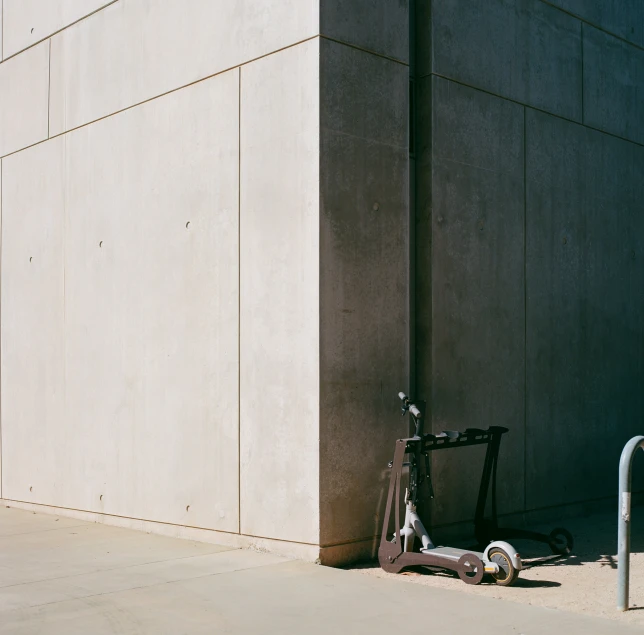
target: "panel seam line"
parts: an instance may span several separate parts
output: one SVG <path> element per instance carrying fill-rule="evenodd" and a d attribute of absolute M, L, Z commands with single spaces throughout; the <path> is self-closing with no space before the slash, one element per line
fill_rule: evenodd
<path fill-rule="evenodd" d="M 431 72 L 418 79 L 421 80 L 431 76 L 435 76 L 458 85 L 472 89 L 480 92 L 506 101 L 568 122 L 594 131 L 623 141 L 639 147 L 644 147 L 644 142 L 639 142 L 629 138 L 624 137 L 609 131 L 570 118 L 518 100 L 513 98 L 497 94 L 487 89 L 438 73 Z"/>
<path fill-rule="evenodd" d="M 268 57 L 319 38 L 319 36 L 315 35 L 260 56 L 221 70 L 204 77 L 195 80 L 122 108 L 86 122 L 70 128 L 52 136 L 47 139 L 42 139 L 36 142 L 3 155 L 0 158 L 8 157 L 56 138 L 86 127 L 153 101 L 221 75 Z"/>
<path fill-rule="evenodd" d="M 334 38 L 326 35 L 320 34 L 320 39 L 321 39 L 336 43 L 380 58 L 408 67 L 409 63 L 388 55 L 371 50 L 346 41 Z"/>
<path fill-rule="evenodd" d="M 319 544 L 308 542 L 250 534 L 239 534 L 239 532 L 198 526 L 181 524 L 162 520 L 155 520 L 89 510 L 59 506 L 16 499 L 11 499 L 6 498 L 0 498 L 0 502 L 21 504 L 47 508 L 52 510 L 56 509 L 96 515 L 109 518 L 117 518 L 155 524 L 209 532 L 232 536 L 240 536 L 254 539 L 285 543 L 304 546 L 319 547 Z M 96 521 L 83 521 L 92 523 Z M 133 531 L 140 531 L 135 529 L 130 529 Z"/>
<path fill-rule="evenodd" d="M 83 16 L 59 29 L 53 32 L 33 43 L 13 53 L 0 61 L 0 65 L 37 46 L 48 39 L 50 39 L 100 12 L 119 1 L 120 0 L 112 0 L 112 1 Z M 3 17 L 3 33 L 4 31 L 4 15 Z M 4 50 L 4 37 L 2 49 Z"/>
<path fill-rule="evenodd" d="M 528 406 L 528 312 L 527 262 L 527 107 L 523 108 L 523 172 L 524 200 L 523 247 L 524 251 L 523 258 L 524 302 L 524 436 L 523 440 L 524 450 L 523 476 L 524 494 L 523 509 L 527 510 L 527 466 Z"/>
<path fill-rule="evenodd" d="M 0 499 L 2 499 L 2 491 L 3 483 L 2 476 L 4 467 L 2 459 L 3 454 L 2 431 L 2 423 L 3 419 L 2 414 L 3 395 L 2 384 L 2 365 L 3 360 L 2 347 L 2 263 L 3 231 L 3 225 L 2 221 L 3 211 L 2 201 L 3 181 L 3 161 L 0 157 Z"/>
<path fill-rule="evenodd" d="M 584 22 L 581 23 L 580 40 L 581 66 L 581 121 L 584 126 L 585 124 L 585 115 L 584 92 L 585 88 L 584 83 L 585 70 L 584 63 Z"/>
<path fill-rule="evenodd" d="M 238 73 L 238 352 L 238 448 L 238 533 L 241 534 L 241 120 L 242 116 L 241 111 L 241 103 L 242 85 L 241 74 L 242 70 L 240 66 Z"/>
<path fill-rule="evenodd" d="M 573 13 L 559 6 L 554 4 L 548 0 L 540 0 L 541 3 L 577 20 L 583 24 L 585 24 L 599 31 L 633 47 L 640 50 L 644 51 L 644 46 L 627 39 L 587 19 Z"/>
<path fill-rule="evenodd" d="M 48 91 L 47 118 L 47 128 L 48 126 L 47 139 L 51 138 L 50 137 L 50 131 L 51 109 L 51 59 L 52 41 L 50 37 L 49 42 L 48 70 Z"/>

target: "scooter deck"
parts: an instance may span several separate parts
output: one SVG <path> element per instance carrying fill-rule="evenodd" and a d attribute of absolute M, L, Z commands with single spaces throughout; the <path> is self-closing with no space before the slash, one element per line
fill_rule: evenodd
<path fill-rule="evenodd" d="M 439 546 L 437 547 L 426 549 L 421 549 L 420 552 L 424 554 L 431 554 L 445 558 L 451 561 L 458 562 L 463 555 L 468 554 L 472 554 L 483 560 L 483 553 L 473 551 L 450 547 Z"/>

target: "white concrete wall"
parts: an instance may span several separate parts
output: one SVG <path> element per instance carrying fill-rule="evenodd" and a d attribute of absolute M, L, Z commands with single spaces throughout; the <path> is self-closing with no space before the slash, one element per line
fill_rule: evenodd
<path fill-rule="evenodd" d="M 121 0 L 85 20 L 76 28 L 67 29 L 52 38 L 51 134 L 58 134 L 203 78 L 221 72 L 316 35 L 319 20 L 316 0 L 275 0 L 271 2 L 216 0 Z"/>
<path fill-rule="evenodd" d="M 234 533 L 243 532 L 256 536 L 318 544 L 318 358 L 319 56 L 317 3 L 285 0 L 273 4 L 144 0 L 118 1 L 67 27 L 100 6 L 52 1 L 43 11 L 34 2 L 7 1 L 4 15 L 5 53 L 14 56 L 0 64 L 0 145 L 5 249 L 2 255 L 2 497 L 11 500 Z M 63 29 L 52 38 L 17 53 L 44 33 Z M 240 421 L 240 372 L 244 386 Z M 39 27 L 26 35 L 24 26 L 33 23 Z M 240 322 L 246 338 L 240 347 Z M 294 277 L 292 262 L 302 265 Z"/>
<path fill-rule="evenodd" d="M 238 116 L 239 70 L 235 70 L 4 159 L 4 226 L 3 343 L 4 497 L 230 531 L 238 531 L 237 455 L 238 451 Z"/>
<path fill-rule="evenodd" d="M 1 344 L 0 497 L 15 505 L 34 506 L 141 528 L 192 536 L 201 528 L 226 544 L 258 546 L 308 558 L 346 559 L 344 546 L 377 533 L 381 491 L 361 495 L 390 450 L 383 447 L 356 473 L 353 454 L 334 450 L 355 427 L 337 428 L 360 411 L 376 418 L 380 435 L 387 440 L 397 392 L 407 380 L 407 141 L 407 89 L 407 2 L 363 1 L 349 17 L 335 0 L 47 0 L 4 0 L 4 60 L 0 64 Z M 343 225 L 356 239 L 321 242 L 321 232 Z M 346 315 L 345 291 L 367 301 L 353 317 Z M 373 401 L 385 378 L 386 399 Z M 383 209 L 373 218 L 374 201 Z"/>

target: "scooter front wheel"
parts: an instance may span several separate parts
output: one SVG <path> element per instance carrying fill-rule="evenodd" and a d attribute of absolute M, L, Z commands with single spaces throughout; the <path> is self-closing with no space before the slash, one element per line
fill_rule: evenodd
<path fill-rule="evenodd" d="M 497 585 L 504 586 L 512 586 L 518 578 L 520 572 L 514 566 L 508 554 L 502 549 L 497 548 L 490 550 L 488 557 L 490 561 L 498 565 L 499 569 L 497 573 L 493 573 L 491 574 L 495 580 Z"/>

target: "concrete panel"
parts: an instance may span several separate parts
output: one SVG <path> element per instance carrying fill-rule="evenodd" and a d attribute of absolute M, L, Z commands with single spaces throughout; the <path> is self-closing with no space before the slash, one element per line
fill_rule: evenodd
<path fill-rule="evenodd" d="M 47 292 L 61 302 L 64 296 L 65 350 L 56 350 L 57 340 L 46 332 L 27 368 L 8 368 L 3 377 L 26 388 L 15 388 L 31 408 L 42 408 L 43 373 L 50 355 L 57 362 L 56 377 L 65 384 L 64 414 L 51 407 L 46 416 L 56 420 L 55 435 L 42 422 L 43 415 L 26 410 L 18 433 L 16 423 L 5 421 L 13 463 L 4 467 L 11 479 L 3 494 L 11 498 L 125 516 L 228 531 L 238 531 L 238 160 L 238 71 L 233 71 L 75 132 L 45 147 L 64 147 L 58 161 L 17 168 L 9 183 L 21 184 L 13 205 L 5 201 L 5 215 L 36 207 L 28 200 L 29 178 L 37 185 L 64 162 L 65 179 L 55 176 L 56 187 L 64 188 L 64 197 L 43 197 L 57 214 L 56 232 L 65 232 L 64 292 L 60 285 Z M 16 327 L 2 330 L 21 360 L 33 341 Z M 40 309 L 34 319 L 53 313 L 52 330 L 57 313 Z M 21 314 L 21 330 L 31 323 Z"/>
<path fill-rule="evenodd" d="M 321 41 L 321 111 L 320 189 L 321 195 L 320 244 L 320 369 L 321 375 L 320 466 L 321 544 L 332 544 L 373 537 L 381 532 L 389 475 L 387 463 L 391 460 L 396 439 L 406 431 L 406 422 L 400 420 L 398 391 L 409 390 L 409 263 L 408 240 L 409 226 L 408 67 L 333 42 Z"/>
<path fill-rule="evenodd" d="M 409 0 L 354 0 L 349 5 L 343 0 L 319 0 L 320 8 L 320 31 L 321 35 L 404 62 L 409 64 Z"/>
<path fill-rule="evenodd" d="M 54 498 L 64 485 L 66 453 L 61 445 L 65 423 L 64 410 L 64 205 L 63 140 L 53 140 L 2 160 L 2 315 L 1 333 L 2 363 L 2 482 L 3 496 L 38 502 Z"/>
<path fill-rule="evenodd" d="M 432 83 L 433 124 L 432 128 L 433 140 L 433 156 L 438 159 L 444 159 L 457 163 L 509 174 L 519 179 L 523 178 L 523 108 L 515 104 L 435 76 Z"/>
<path fill-rule="evenodd" d="M 582 126 L 563 122 L 527 109 L 527 123 L 529 128 L 536 128 L 530 139 L 530 152 L 531 160 L 529 178 L 557 189 L 583 189 L 591 197 L 599 197 L 622 203 L 638 200 L 644 193 L 644 185 L 641 178 L 644 154 L 639 146 Z"/>
<path fill-rule="evenodd" d="M 528 111 L 527 116 L 526 274 L 527 294 L 527 507 L 536 508 L 613 495 L 616 487 L 616 467 L 623 444 L 638 431 L 644 412 L 644 397 L 640 388 L 644 379 L 644 301 L 640 293 L 644 280 L 642 267 L 644 224 L 638 199 L 632 198 L 640 178 L 631 168 L 641 162 L 639 147 L 546 115 Z"/>
<path fill-rule="evenodd" d="M 644 4 L 639 0 L 550 0 L 553 4 L 603 29 L 640 46 L 644 46 Z"/>
<path fill-rule="evenodd" d="M 85 486 L 68 492 L 83 503 L 75 508 L 229 531 L 238 531 L 238 117 L 239 74 L 235 70 L 68 135 L 67 149 L 66 306 L 67 331 L 66 368 L 68 418 L 87 433 L 68 439 L 68 451 L 85 477 Z"/>
<path fill-rule="evenodd" d="M 326 128 L 384 144 L 408 149 L 409 85 L 409 70 L 404 66 L 340 44 L 323 40 L 321 44 L 322 94 L 324 106 L 321 111 L 321 127 Z"/>
<path fill-rule="evenodd" d="M 575 120 L 581 120 L 581 26 L 578 20 L 538 0 L 441 0 L 433 3 L 432 19 L 433 31 L 433 71 L 438 74 L 541 109 Z"/>
<path fill-rule="evenodd" d="M 644 55 L 644 51 L 628 44 L 589 26 L 584 26 L 584 123 L 639 143 L 644 143 Z"/>
<path fill-rule="evenodd" d="M 8 57 L 47 37 L 108 4 L 114 0 L 48 0 L 44 2 L 40 0 L 3 0 L 3 16 L 6 33 L 4 40 L 4 58 Z"/>
<path fill-rule="evenodd" d="M 511 429 L 502 444 L 499 472 L 499 510 L 503 513 L 521 509 L 524 501 L 523 475 L 524 469 L 524 269 L 523 108 L 472 89 L 461 87 L 436 78 L 433 87 L 433 128 L 434 134 L 432 236 L 432 386 L 419 386 L 419 392 L 432 403 L 432 426 L 434 431 L 503 425 Z M 434 522 L 440 524 L 468 519 L 473 516 L 484 453 L 480 447 L 453 453 L 438 453 L 432 457 L 435 487 Z"/>
<path fill-rule="evenodd" d="M 49 41 L 27 50 L 24 54 L 0 64 L 0 157 L 47 138 L 48 134 L 49 51 Z"/>
<path fill-rule="evenodd" d="M 319 8 L 317 0 L 275 0 L 269 2 L 217 0 L 187 3 L 183 0 L 130 0 L 112 5 L 52 39 L 51 134 L 62 132 L 181 86 L 227 69 L 316 35 L 319 27 Z"/>
<path fill-rule="evenodd" d="M 241 79 L 240 348 L 241 531 L 246 534 L 312 543 L 319 541 L 319 124 L 319 40 L 314 40 L 257 61 L 242 68 Z"/>

